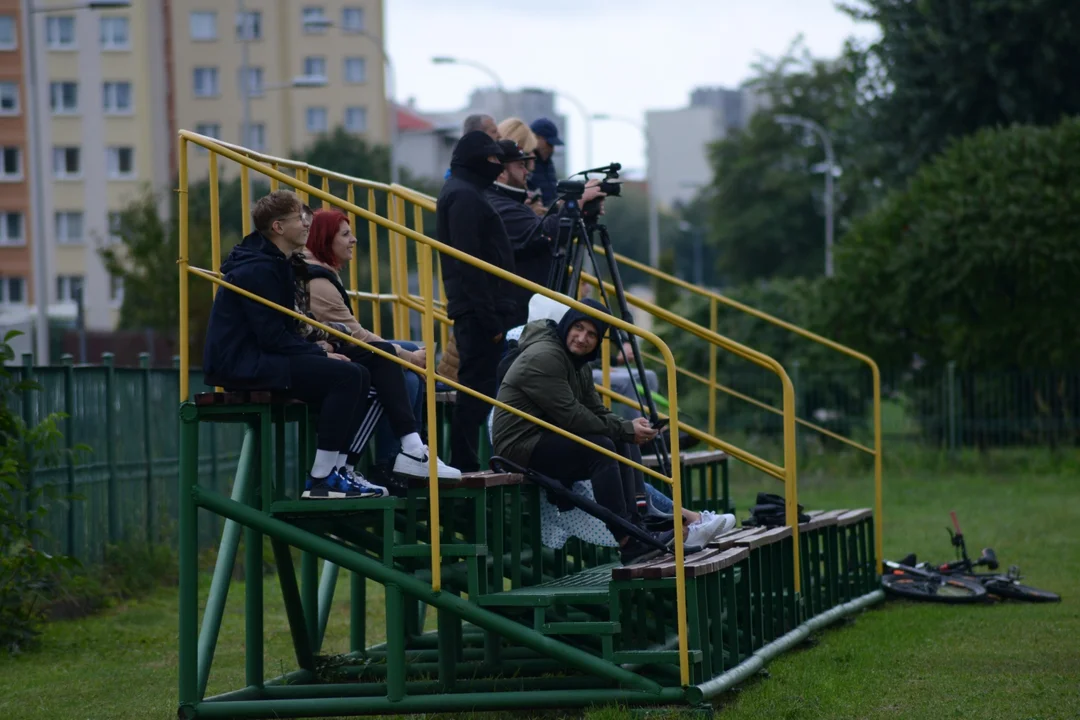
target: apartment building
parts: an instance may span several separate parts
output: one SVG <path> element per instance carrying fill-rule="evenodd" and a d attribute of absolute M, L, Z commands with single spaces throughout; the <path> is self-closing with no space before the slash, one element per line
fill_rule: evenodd
<path fill-rule="evenodd" d="M 128 7 L 98 10 L 71 0 L 0 0 L 0 316 L 10 321 L 32 314 L 39 294 L 34 282 L 34 243 L 41 241 L 46 261 L 46 295 L 50 318 L 74 320 L 81 296 L 87 329 L 114 328 L 124 289 L 105 270 L 99 251 L 114 238 L 118 213 L 148 186 L 163 196 L 162 214 L 171 209 L 176 173 L 176 129 L 185 128 L 279 155 L 289 155 L 338 125 L 380 144 L 390 137 L 380 41 L 383 23 L 382 0 L 331 0 L 304 2 L 293 0 L 133 0 Z M 247 85 L 251 116 L 249 137 L 242 138 L 242 81 Z M 32 59 L 37 75 L 36 108 L 29 108 L 28 81 Z M 189 159 L 193 179 L 206 174 L 197 151 Z M 45 227 L 35 228 L 34 202 L 40 202 Z M 35 192 L 34 172 L 41 172 L 41 193 Z M 34 32 L 34 58 L 30 53 L 29 32 Z"/>

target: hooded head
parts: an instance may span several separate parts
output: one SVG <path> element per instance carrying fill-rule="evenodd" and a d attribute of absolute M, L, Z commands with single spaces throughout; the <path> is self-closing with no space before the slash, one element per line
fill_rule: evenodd
<path fill-rule="evenodd" d="M 556 327 L 557 334 L 578 367 L 599 357 L 602 341 L 609 327 L 606 321 L 588 315 L 574 308 L 569 308 L 562 317 Z M 608 315 L 608 308 L 593 299 L 585 299 L 582 303 Z"/>
<path fill-rule="evenodd" d="M 460 138 L 453 150 L 451 162 L 451 171 L 464 171 L 484 185 L 489 185 L 493 183 L 503 170 L 502 159 L 502 150 L 496 141 L 482 131 L 473 131 L 467 133 Z M 497 162 L 490 162 L 491 157 L 495 158 Z"/>

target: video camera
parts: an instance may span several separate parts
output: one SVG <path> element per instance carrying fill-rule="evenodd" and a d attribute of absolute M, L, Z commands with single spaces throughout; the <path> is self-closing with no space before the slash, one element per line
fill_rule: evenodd
<path fill-rule="evenodd" d="M 588 176 L 595 173 L 604 173 L 604 177 L 600 183 L 599 189 L 608 197 L 620 197 L 622 182 L 618 174 L 621 169 L 621 163 L 612 163 L 606 166 L 582 171 L 574 174 L 583 176 L 585 180 L 567 180 L 559 181 L 556 188 L 557 194 L 561 196 L 566 200 L 580 200 L 583 196 Z M 585 204 L 582 208 L 582 215 L 586 222 L 594 223 L 599 215 L 600 204 L 604 198 L 596 198 Z"/>

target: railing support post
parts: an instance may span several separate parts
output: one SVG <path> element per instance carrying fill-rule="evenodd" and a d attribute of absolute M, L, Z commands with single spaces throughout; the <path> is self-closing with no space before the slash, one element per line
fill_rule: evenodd
<path fill-rule="evenodd" d="M 110 353 L 102 353 L 102 363 L 105 368 L 105 395 L 106 399 L 105 418 L 106 441 L 107 487 L 107 518 L 109 543 L 115 545 L 120 541 L 120 515 L 117 471 L 115 454 L 116 432 L 116 397 L 114 355 Z"/>

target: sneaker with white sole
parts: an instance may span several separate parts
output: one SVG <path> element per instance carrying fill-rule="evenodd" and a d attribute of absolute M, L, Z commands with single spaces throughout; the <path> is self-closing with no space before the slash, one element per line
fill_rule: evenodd
<path fill-rule="evenodd" d="M 702 512 L 698 521 L 691 524 L 687 527 L 688 533 L 684 545 L 690 547 L 705 548 L 725 522 L 724 516 Z"/>
<path fill-rule="evenodd" d="M 305 489 L 302 494 L 302 499 L 324 500 L 329 499 L 356 499 L 374 496 L 370 494 L 365 494 L 334 470 L 324 478 L 315 478 L 309 475 L 305 484 Z"/>
<path fill-rule="evenodd" d="M 429 477 L 429 459 L 431 455 L 426 445 L 422 456 L 415 456 L 402 451 L 396 457 L 393 469 L 393 473 L 410 477 L 425 479 Z M 437 477 L 441 480 L 457 481 L 461 479 L 461 471 L 445 464 L 442 460 L 436 457 L 437 465 Z"/>
<path fill-rule="evenodd" d="M 358 471 L 342 467 L 338 469 L 338 473 L 343 477 L 357 490 L 364 494 L 363 497 L 386 497 L 390 494 L 386 488 L 370 482 Z"/>
<path fill-rule="evenodd" d="M 708 518 L 718 518 L 722 519 L 722 523 L 715 532 L 711 540 L 716 541 L 723 535 L 734 529 L 737 525 L 737 520 L 734 514 L 717 514 L 710 511 L 706 510 L 701 512 L 701 521 L 705 521 Z"/>

